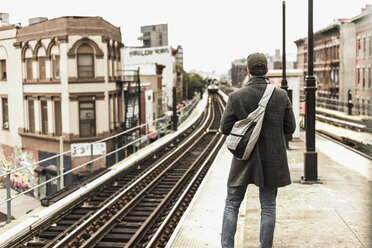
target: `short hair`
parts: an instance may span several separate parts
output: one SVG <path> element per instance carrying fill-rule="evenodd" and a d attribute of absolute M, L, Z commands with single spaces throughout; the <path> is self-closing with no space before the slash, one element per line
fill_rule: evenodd
<path fill-rule="evenodd" d="M 254 65 L 252 68 L 248 68 L 250 69 L 250 74 L 254 76 L 262 76 L 266 74 L 267 73 L 267 69 L 266 65 L 262 64 L 258 64 Z"/>

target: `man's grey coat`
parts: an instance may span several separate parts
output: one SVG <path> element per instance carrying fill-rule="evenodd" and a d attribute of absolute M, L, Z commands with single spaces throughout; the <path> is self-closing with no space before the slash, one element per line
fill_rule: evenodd
<path fill-rule="evenodd" d="M 245 186 L 249 184 L 254 184 L 260 187 L 281 187 L 291 183 L 286 151 L 285 134 L 292 134 L 295 130 L 296 125 L 294 116 L 290 101 L 285 91 L 276 87 L 267 105 L 260 135 L 257 144 L 248 160 L 239 160 L 233 156 L 228 181 L 228 187 Z M 266 88 L 267 82 L 266 77 L 254 76 L 248 82 L 246 86 L 234 92 L 230 93 L 221 122 L 221 130 L 223 134 L 228 135 L 236 121 L 244 119 L 257 108 L 259 102 Z"/>

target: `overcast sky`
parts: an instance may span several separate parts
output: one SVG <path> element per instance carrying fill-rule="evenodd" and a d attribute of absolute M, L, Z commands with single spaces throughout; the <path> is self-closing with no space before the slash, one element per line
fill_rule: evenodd
<path fill-rule="evenodd" d="M 0 12 L 9 13 L 11 23 L 21 22 L 22 26 L 28 25 L 28 18 L 41 16 L 51 19 L 63 16 L 101 16 L 112 24 L 121 28 L 122 40 L 126 46 L 138 46 L 142 43 L 137 39 L 140 35 L 140 26 L 147 25 L 168 23 L 169 45 L 176 47 L 180 44 L 184 49 L 184 67 L 186 71 L 194 69 L 209 72 L 214 71 L 225 74 L 231 66 L 231 62 L 235 59 L 244 58 L 250 53 L 258 51 L 265 53 L 274 54 L 276 48 L 282 48 L 282 0 L 182 0 L 124 0 L 118 1 L 106 0 L 102 1 L 92 0 L 65 0 L 61 1 L 45 0 L 1 0 Z M 336 18 L 351 18 L 361 13 L 361 8 L 372 2 L 371 0 L 314 0 L 314 32 L 333 23 Z M 308 0 L 286 0 L 287 58 L 295 59 L 296 47 L 293 41 L 307 36 L 308 6 Z"/>

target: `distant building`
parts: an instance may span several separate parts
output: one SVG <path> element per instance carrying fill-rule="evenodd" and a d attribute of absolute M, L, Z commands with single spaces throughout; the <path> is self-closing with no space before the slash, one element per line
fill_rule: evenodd
<path fill-rule="evenodd" d="M 231 80 L 232 86 L 239 87 L 241 86 L 241 84 L 244 80 L 248 73 L 247 72 L 247 63 L 245 58 L 243 59 L 237 59 L 232 62 L 231 69 Z"/>
<path fill-rule="evenodd" d="M 157 64 L 165 66 L 162 72 L 162 111 L 167 111 L 171 109 L 173 100 L 173 92 L 172 94 L 173 87 L 176 87 L 177 103 L 180 103 L 182 100 L 182 65 L 178 64 L 176 59 L 177 57 L 177 49 L 174 49 L 170 46 L 165 46 L 161 47 L 152 47 L 148 48 L 138 47 L 124 47 L 123 51 L 124 63 L 124 68 L 141 64 L 146 64 L 150 63 Z"/>
<path fill-rule="evenodd" d="M 345 103 L 348 99 L 348 91 L 352 92 L 353 99 L 355 107 L 355 113 L 362 115 L 371 115 L 371 104 L 372 92 L 371 88 L 372 80 L 371 68 L 372 64 L 372 5 L 367 5 L 358 16 L 351 19 L 338 19 L 337 22 L 319 31 L 314 34 L 314 72 L 317 83 L 317 94 L 320 99 L 335 99 Z M 302 38 L 295 41 L 297 48 L 297 68 L 304 70 L 304 81 L 307 74 L 307 38 Z"/>
<path fill-rule="evenodd" d="M 339 22 L 314 33 L 314 73 L 317 83 L 317 96 L 321 98 L 338 99 L 343 100 L 347 99 L 347 92 L 343 89 L 352 87 L 353 83 L 353 69 L 355 66 L 354 49 L 354 43 L 350 37 L 354 37 L 355 33 L 351 24 L 346 22 Z M 297 48 L 297 68 L 304 70 L 303 81 L 304 82 L 307 75 L 307 55 L 307 38 L 303 38 L 295 41 Z"/>
<path fill-rule="evenodd" d="M 356 103 L 356 110 L 357 114 L 366 115 L 371 116 L 372 110 L 371 102 L 372 96 L 372 70 L 371 72 L 372 61 L 372 5 L 367 5 L 366 8 L 363 8 L 361 14 L 351 19 L 351 23 L 355 24 L 355 34 L 354 38 L 355 46 L 354 52 L 355 51 L 356 62 L 355 69 L 354 99 Z"/>
<path fill-rule="evenodd" d="M 164 115 L 164 112 L 162 106 L 162 89 L 163 71 L 166 66 L 156 63 L 146 63 L 142 64 L 138 64 L 124 65 L 124 70 L 134 70 L 139 69 L 140 81 L 142 86 L 145 83 L 150 83 L 151 87 L 151 96 L 152 102 L 151 113 L 149 113 L 149 106 L 146 110 L 146 105 L 142 106 L 141 112 L 144 112 L 147 118 L 145 119 L 141 119 L 143 123 L 149 122 L 160 117 Z"/>
<path fill-rule="evenodd" d="M 283 69 L 282 63 L 283 65 L 282 56 L 280 53 L 280 49 L 276 49 L 275 51 L 275 55 L 273 56 L 266 54 L 267 59 L 268 63 L 268 69 L 271 70 L 279 70 Z M 287 53 L 286 62 L 286 69 L 290 69 L 288 70 L 294 69 L 294 62 L 289 60 L 288 58 L 288 54 Z"/>
<path fill-rule="evenodd" d="M 142 26 L 141 29 L 142 36 L 137 39 L 142 40 L 143 44 L 143 47 L 151 47 L 168 46 L 168 24 L 156 24 L 158 25 L 154 25 Z"/>
<path fill-rule="evenodd" d="M 183 50 L 182 46 L 178 45 L 175 52 L 176 52 L 176 62 L 182 66 L 183 68 Z"/>

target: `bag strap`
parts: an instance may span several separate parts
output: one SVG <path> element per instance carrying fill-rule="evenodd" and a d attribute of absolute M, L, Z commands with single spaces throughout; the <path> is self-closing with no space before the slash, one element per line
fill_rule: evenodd
<path fill-rule="evenodd" d="M 259 103 L 258 104 L 258 105 L 264 107 L 262 108 L 266 108 L 266 106 L 271 97 L 272 94 L 275 88 L 276 87 L 270 84 L 267 84 L 267 86 L 263 95 Z"/>

